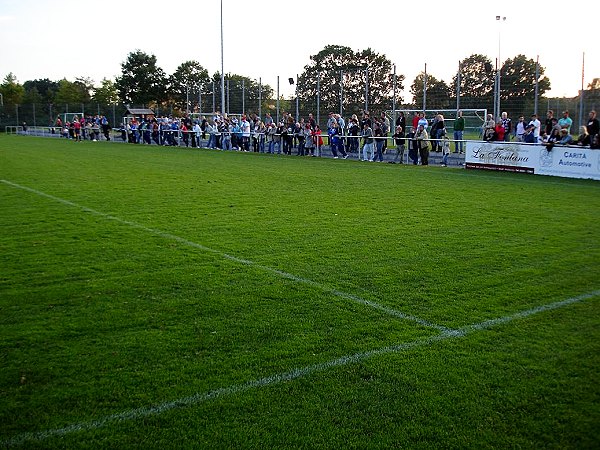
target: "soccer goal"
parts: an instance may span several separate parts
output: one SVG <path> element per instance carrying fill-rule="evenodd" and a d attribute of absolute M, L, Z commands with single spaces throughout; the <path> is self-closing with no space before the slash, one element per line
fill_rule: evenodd
<path fill-rule="evenodd" d="M 425 117 L 430 123 L 437 114 L 442 114 L 444 119 L 447 130 L 452 130 L 454 122 L 457 116 L 457 109 L 429 109 L 425 110 L 419 109 L 397 109 L 385 111 L 394 125 L 396 119 L 403 113 L 406 118 L 406 122 L 407 132 L 412 131 L 412 119 L 417 113 L 425 112 Z M 483 124 L 487 115 L 487 109 L 461 109 L 465 122 L 465 131 L 480 133 Z"/>
<path fill-rule="evenodd" d="M 84 113 L 82 112 L 67 112 L 69 113 L 64 113 L 60 114 L 63 125 L 64 126 L 65 124 L 73 122 L 76 118 L 79 120 L 83 117 L 84 117 Z"/>

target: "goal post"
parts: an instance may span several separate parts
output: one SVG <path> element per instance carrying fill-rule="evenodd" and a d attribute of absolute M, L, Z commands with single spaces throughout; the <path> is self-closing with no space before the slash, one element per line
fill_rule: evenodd
<path fill-rule="evenodd" d="M 453 126 L 457 116 L 457 109 L 398 109 L 385 111 L 392 122 L 392 132 L 395 126 L 395 121 L 402 112 L 406 118 L 406 124 L 407 132 L 412 131 L 412 120 L 413 116 L 419 113 L 425 113 L 425 117 L 430 123 L 437 114 L 443 114 L 446 127 L 449 131 L 453 130 Z M 465 131 L 472 133 L 481 133 L 482 126 L 487 115 L 487 108 L 481 109 L 461 109 L 465 123 Z"/>

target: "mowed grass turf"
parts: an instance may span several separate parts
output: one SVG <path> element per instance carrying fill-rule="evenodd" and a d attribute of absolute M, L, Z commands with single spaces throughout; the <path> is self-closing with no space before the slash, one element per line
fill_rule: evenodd
<path fill-rule="evenodd" d="M 124 447 L 257 448 L 466 448 L 596 448 L 600 443 L 600 282 L 600 184 L 593 181 L 322 159 L 2 136 L 0 140 L 0 395 L 0 442 L 29 448 Z"/>

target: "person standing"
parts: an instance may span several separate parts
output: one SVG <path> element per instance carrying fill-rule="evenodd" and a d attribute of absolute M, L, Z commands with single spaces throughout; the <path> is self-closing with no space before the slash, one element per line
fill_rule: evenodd
<path fill-rule="evenodd" d="M 363 111 L 361 122 L 361 131 L 364 130 L 364 124 L 367 122 L 370 129 L 372 126 L 372 122 L 368 111 Z"/>
<path fill-rule="evenodd" d="M 429 147 L 429 142 L 428 144 L 429 137 L 425 128 L 421 123 L 418 128 L 415 134 L 415 139 L 418 144 L 419 152 L 421 159 L 421 164 L 425 166 L 428 165 Z"/>
<path fill-rule="evenodd" d="M 186 147 L 189 147 L 189 136 L 188 129 L 185 123 L 185 121 L 182 121 L 180 125 L 179 131 L 180 131 L 182 138 L 183 141 Z"/>
<path fill-rule="evenodd" d="M 353 153 L 354 152 L 358 152 L 359 144 L 359 138 L 358 138 L 360 131 L 358 123 L 358 118 L 354 114 L 349 122 L 348 132 L 349 136 L 348 140 L 349 144 L 349 152 Z"/>
<path fill-rule="evenodd" d="M 211 119 L 211 121 L 207 123 L 205 131 L 208 133 L 209 137 L 208 141 L 207 148 L 212 149 L 216 148 L 216 125 Z M 160 127 L 163 128 L 165 127 Z M 167 144 L 162 144 L 165 145 Z"/>
<path fill-rule="evenodd" d="M 265 126 L 270 127 L 271 124 L 273 124 L 273 120 L 271 114 L 268 112 L 267 112 L 264 120 Z"/>
<path fill-rule="evenodd" d="M 428 126 L 429 125 L 426 117 L 424 112 L 420 112 L 418 118 L 419 116 L 417 123 L 417 129 L 418 127 L 418 126 L 423 125 L 426 131 Z"/>
<path fill-rule="evenodd" d="M 413 161 L 413 165 L 418 165 L 418 143 L 415 137 L 416 133 L 418 129 L 419 120 L 421 119 L 421 114 L 420 112 L 412 117 L 412 127 L 411 132 L 407 135 L 411 140 L 409 150 L 409 158 Z"/>
<path fill-rule="evenodd" d="M 440 147 L 442 154 L 442 167 L 446 167 L 448 166 L 450 151 L 450 143 L 448 137 L 446 133 L 444 133 L 441 138 L 440 143 Z"/>
<path fill-rule="evenodd" d="M 457 111 L 457 116 L 454 122 L 454 135 L 453 133 L 454 140 L 454 152 L 462 154 L 463 153 L 464 145 L 463 139 L 464 137 L 465 121 L 462 110 Z"/>
<path fill-rule="evenodd" d="M 378 162 L 383 162 L 383 155 L 384 141 L 388 137 L 384 137 L 383 128 L 384 124 L 380 121 L 376 120 L 374 124 L 373 130 L 375 141 L 375 149 L 376 147 L 375 155 L 373 159 Z"/>
<path fill-rule="evenodd" d="M 438 121 L 438 114 L 435 114 L 430 124 L 430 129 L 429 134 L 431 138 L 432 139 L 437 139 Z M 436 147 L 437 142 L 434 140 L 431 142 L 432 150 L 437 152 Z M 425 126 L 425 129 L 427 129 L 427 126 Z"/>
<path fill-rule="evenodd" d="M 444 116 L 441 114 L 437 114 L 435 117 L 434 124 L 431 129 L 431 138 L 436 140 L 432 142 L 433 151 L 441 151 L 441 144 L 440 140 L 446 133 Z"/>
<path fill-rule="evenodd" d="M 275 146 L 277 149 L 277 154 L 281 154 L 282 152 L 282 143 L 284 139 L 284 132 L 285 128 L 284 127 L 283 122 L 279 122 L 279 123 L 275 129 L 274 140 Z M 283 150 L 284 155 L 285 154 L 285 150 Z"/>
<path fill-rule="evenodd" d="M 382 131 L 383 138 L 384 136 L 382 151 L 384 153 L 387 151 L 388 137 L 390 129 L 390 121 L 386 114 L 383 111 L 381 114 L 381 118 L 380 122 Z"/>
<path fill-rule="evenodd" d="M 305 154 L 309 156 L 315 156 L 314 150 L 315 146 L 314 138 L 312 128 L 309 121 L 309 123 L 306 123 L 301 133 L 304 135 L 304 142 Z"/>
<path fill-rule="evenodd" d="M 403 160 L 405 144 L 405 137 L 404 132 L 402 126 L 398 125 L 395 132 L 393 136 L 397 151 L 393 162 L 399 161 L 400 164 L 402 164 Z"/>
<path fill-rule="evenodd" d="M 340 140 L 338 144 L 338 148 L 340 149 L 340 152 L 345 152 L 345 148 L 347 148 L 347 145 L 345 145 L 346 125 L 346 123 L 342 116 L 336 113 L 335 117 L 339 127 Z"/>
<path fill-rule="evenodd" d="M 495 130 L 496 124 L 495 122 L 492 114 L 487 114 L 483 129 L 483 140 L 486 141 L 490 141 L 494 140 Z"/>
<path fill-rule="evenodd" d="M 396 124 L 395 122 L 396 127 L 400 126 L 402 129 L 404 133 L 406 129 L 406 119 L 404 113 L 405 112 L 400 111 L 399 114 L 398 118 L 396 120 Z"/>
<path fill-rule="evenodd" d="M 515 137 L 517 142 L 523 142 L 523 137 L 525 133 L 526 129 L 526 125 L 524 121 L 524 116 L 520 116 L 517 123 L 515 127 Z"/>
<path fill-rule="evenodd" d="M 597 118 L 597 115 L 595 110 L 591 110 L 593 111 L 590 111 L 588 120 L 587 125 L 587 130 L 589 137 L 590 141 L 593 142 L 595 136 L 599 134 L 600 132 L 600 123 Z"/>
<path fill-rule="evenodd" d="M 572 124 L 572 120 L 569 116 L 569 112 L 570 111 L 567 110 L 563 111 L 563 117 L 559 119 L 558 124 L 559 125 L 561 129 L 566 129 L 568 134 L 570 135 L 570 131 Z"/>
<path fill-rule="evenodd" d="M 272 154 L 274 153 L 274 149 L 275 145 L 274 136 L 276 132 L 276 128 L 272 122 L 268 124 L 265 124 L 265 141 L 267 148 L 267 153 Z"/>
<path fill-rule="evenodd" d="M 551 135 L 553 126 L 554 126 L 553 122 L 554 116 L 553 110 L 548 110 L 547 113 L 547 117 L 545 121 L 545 130 L 544 130 L 546 135 L 549 136 Z"/>
<path fill-rule="evenodd" d="M 373 131 L 370 126 L 370 123 L 366 121 L 363 121 L 363 129 L 361 135 L 363 139 L 363 161 L 372 161 L 374 156 L 373 141 Z"/>
<path fill-rule="evenodd" d="M 502 120 L 499 120 L 496 125 L 495 129 L 494 138 L 495 141 L 504 141 L 505 139 L 505 129 L 503 125 Z"/>
<path fill-rule="evenodd" d="M 421 113 L 420 112 L 416 114 L 415 114 L 412 119 L 412 129 L 411 131 L 413 135 L 417 133 L 416 132 L 418 128 L 418 124 L 421 117 Z"/>
<path fill-rule="evenodd" d="M 510 141 L 510 134 L 512 130 L 512 122 L 510 118 L 508 118 L 508 116 L 507 112 L 502 112 L 501 117 L 501 123 L 504 130 L 503 137 L 504 135 L 504 141 Z"/>
<path fill-rule="evenodd" d="M 343 147 L 341 140 L 341 134 L 340 127 L 336 121 L 331 123 L 331 127 L 329 128 L 328 133 L 330 141 L 330 146 L 334 159 L 338 159 L 338 155 L 337 150 L 339 150 L 345 160 L 348 156 Z"/>
<path fill-rule="evenodd" d="M 241 150 L 247 152 L 249 151 L 250 135 L 251 137 L 250 127 L 250 123 L 247 119 L 246 115 L 242 115 L 241 120 L 240 129 L 241 127 Z"/>
<path fill-rule="evenodd" d="M 193 127 L 192 140 L 192 147 L 199 148 L 200 146 L 200 140 L 202 132 L 200 125 L 197 120 L 196 122 L 195 120 Z"/>
<path fill-rule="evenodd" d="M 533 139 L 534 143 L 538 143 L 539 141 L 540 135 L 541 123 L 538 118 L 539 117 L 535 114 L 531 115 L 531 120 L 529 124 L 533 126 Z"/>
<path fill-rule="evenodd" d="M 55 128 L 57 128 L 59 129 L 59 133 L 62 132 L 62 127 L 63 125 L 60 116 L 57 116 L 56 120 L 52 129 L 52 133 L 54 134 L 55 132 Z"/>

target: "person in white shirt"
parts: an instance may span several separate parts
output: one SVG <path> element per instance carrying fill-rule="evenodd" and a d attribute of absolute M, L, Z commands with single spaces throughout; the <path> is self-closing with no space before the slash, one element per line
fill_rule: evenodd
<path fill-rule="evenodd" d="M 250 128 L 250 124 L 245 115 L 243 115 L 241 119 L 240 127 L 242 131 L 242 150 L 246 152 L 250 151 L 249 150 L 250 132 L 251 132 Z"/>
<path fill-rule="evenodd" d="M 194 134 L 193 133 L 192 138 L 195 136 L 195 141 L 193 138 L 192 141 L 192 146 L 200 148 L 201 146 L 201 140 L 202 130 L 200 124 L 196 121 L 194 125 L 192 130 Z"/>
<path fill-rule="evenodd" d="M 531 120 L 528 125 L 532 125 L 534 127 L 533 132 L 534 139 L 534 143 L 538 143 L 539 142 L 541 123 L 536 114 L 531 115 Z"/>
<path fill-rule="evenodd" d="M 524 136 L 526 126 L 524 121 L 524 117 L 520 116 L 516 125 L 515 129 L 515 133 L 516 141 L 519 142 L 523 142 L 523 134 Z"/>

